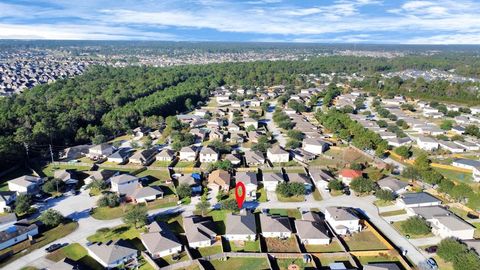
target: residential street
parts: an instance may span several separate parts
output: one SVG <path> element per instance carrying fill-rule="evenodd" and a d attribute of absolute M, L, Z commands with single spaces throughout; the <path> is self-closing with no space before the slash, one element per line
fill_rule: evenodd
<path fill-rule="evenodd" d="M 326 199 L 322 201 L 309 201 L 302 203 L 268 202 L 255 204 L 259 209 L 280 208 L 318 208 L 324 211 L 326 207 L 335 206 L 353 207 L 363 211 L 369 218 L 371 223 L 373 223 L 379 230 L 402 250 L 407 250 L 407 256 L 413 263 L 418 264 L 425 261 L 426 257 L 422 253 L 416 249 L 415 245 L 397 232 L 389 223 L 379 216 L 378 209 L 372 204 L 375 199 L 374 196 L 363 197 L 349 196 L 342 195 Z M 77 208 L 63 207 L 64 202 L 70 204 L 69 200 L 60 201 L 56 206 L 59 209 L 63 209 L 65 215 L 70 216 L 74 215 L 78 220 L 79 224 L 79 228 L 71 234 L 53 243 L 70 243 L 77 242 L 83 245 L 87 243 L 86 238 L 94 233 L 99 229 L 105 227 L 113 227 L 123 224 L 122 219 L 118 219 L 103 221 L 92 218 L 89 214 L 90 204 L 79 203 Z M 43 247 L 7 265 L 5 269 L 20 269 L 26 266 L 44 267 L 49 264 L 44 257 L 46 253 Z M 181 211 L 194 211 L 194 205 L 187 206 L 178 206 L 152 210 L 148 212 L 150 216 Z M 81 194 L 75 197 L 81 199 Z"/>
<path fill-rule="evenodd" d="M 265 115 L 266 120 L 267 128 L 272 134 L 275 140 L 277 140 L 280 146 L 285 147 L 286 143 L 286 139 L 282 132 L 277 127 L 273 121 L 273 112 L 275 111 L 276 103 L 275 104 L 271 104 L 269 109 L 267 113 Z"/>

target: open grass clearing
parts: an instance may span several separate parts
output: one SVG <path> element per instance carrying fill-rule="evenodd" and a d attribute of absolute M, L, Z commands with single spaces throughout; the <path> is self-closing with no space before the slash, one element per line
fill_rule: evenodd
<path fill-rule="evenodd" d="M 277 258 L 277 260 L 276 260 L 280 270 L 288 270 L 290 265 L 296 265 L 300 268 L 298 269 L 315 269 L 313 264 L 311 263 L 305 263 L 303 260 L 303 258 Z"/>
<path fill-rule="evenodd" d="M 253 269 L 257 270 L 270 269 L 268 262 L 266 258 L 253 258 L 231 257 L 224 261 L 222 260 L 215 260 L 210 262 L 214 269 L 219 270 L 223 270 L 244 269 Z"/>
<path fill-rule="evenodd" d="M 312 253 L 319 253 L 338 252 L 342 252 L 343 250 L 340 244 L 336 241 L 332 241 L 330 244 L 326 245 L 305 245 L 305 248 L 307 252 Z"/>
<path fill-rule="evenodd" d="M 405 232 L 402 227 L 402 224 L 406 222 L 404 221 L 397 221 L 392 224 L 393 227 L 404 236 L 407 237 L 407 235 L 412 239 L 423 238 L 435 236 L 430 232 L 427 234 L 420 235 L 416 235 L 409 233 Z"/>
<path fill-rule="evenodd" d="M 368 230 L 366 230 L 356 233 L 354 233 L 350 236 L 343 237 L 344 239 L 350 251 L 355 251 L 381 250 L 388 248 L 378 239 L 374 233 Z"/>

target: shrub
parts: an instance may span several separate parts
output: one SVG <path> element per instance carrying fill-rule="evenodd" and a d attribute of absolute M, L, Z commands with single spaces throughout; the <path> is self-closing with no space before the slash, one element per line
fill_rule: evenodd
<path fill-rule="evenodd" d="M 59 211 L 52 209 L 48 209 L 40 215 L 39 220 L 44 224 L 47 226 L 52 227 L 58 226 L 64 219 L 64 217 Z"/>
<path fill-rule="evenodd" d="M 332 190 L 341 190 L 343 189 L 343 185 L 342 181 L 335 179 L 331 181 L 330 181 L 328 185 L 328 188 Z"/>
<path fill-rule="evenodd" d="M 97 205 L 100 207 L 115 207 L 119 205 L 120 203 L 120 197 L 115 193 L 109 193 L 104 195 L 98 200 Z"/>
<path fill-rule="evenodd" d="M 382 189 L 378 189 L 380 190 L 376 191 L 375 196 L 379 199 L 385 201 L 392 201 L 396 198 L 395 197 L 392 191 Z"/>
<path fill-rule="evenodd" d="M 177 194 L 180 199 L 181 199 L 192 196 L 191 195 L 191 189 L 189 185 L 184 183 L 182 184 L 180 184 L 177 189 Z"/>
<path fill-rule="evenodd" d="M 305 186 L 301 183 L 288 183 L 284 182 L 277 185 L 277 187 L 276 192 L 282 196 L 284 197 L 288 197 L 304 195 L 305 193 Z"/>
<path fill-rule="evenodd" d="M 375 182 L 374 182 L 371 180 L 363 177 L 359 177 L 355 179 L 350 183 L 350 188 L 356 192 L 361 193 L 367 193 L 373 191 L 375 188 Z"/>
<path fill-rule="evenodd" d="M 406 233 L 416 235 L 423 235 L 428 234 L 431 230 L 431 229 L 427 223 L 423 218 L 416 216 L 407 219 L 401 226 L 402 230 Z"/>

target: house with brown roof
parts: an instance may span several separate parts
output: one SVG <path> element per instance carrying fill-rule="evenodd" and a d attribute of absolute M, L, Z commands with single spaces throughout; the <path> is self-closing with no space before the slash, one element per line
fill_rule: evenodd
<path fill-rule="evenodd" d="M 215 185 L 219 187 L 220 189 L 228 192 L 230 188 L 231 178 L 229 172 L 222 170 L 215 170 L 210 173 L 208 177 L 208 184 L 211 185 Z"/>
<path fill-rule="evenodd" d="M 183 226 L 188 243 L 189 247 L 192 248 L 206 247 L 210 246 L 215 242 L 217 234 L 214 229 L 214 223 L 212 220 L 204 218 L 197 216 L 192 216 L 188 217 L 184 217 L 183 222 Z"/>

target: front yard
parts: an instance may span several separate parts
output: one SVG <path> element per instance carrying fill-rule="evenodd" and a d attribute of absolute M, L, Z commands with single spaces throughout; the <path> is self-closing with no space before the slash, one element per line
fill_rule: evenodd
<path fill-rule="evenodd" d="M 277 260 L 277 264 L 278 264 L 280 270 L 285 270 L 289 269 L 288 267 L 293 264 L 298 266 L 300 270 L 301 269 L 315 269 L 313 264 L 311 263 L 305 263 L 303 260 L 303 258 L 281 258 L 283 259 L 278 258 Z"/>
<path fill-rule="evenodd" d="M 278 201 L 283 202 L 304 202 L 305 200 L 305 196 L 303 195 L 297 196 L 285 197 L 277 193 L 277 195 Z"/>
<path fill-rule="evenodd" d="M 136 229 L 130 226 L 126 225 L 122 225 L 112 228 L 101 228 L 94 234 L 86 238 L 90 242 L 100 242 L 104 243 L 113 240 L 113 241 L 122 239 L 125 240 L 132 240 L 139 237 L 141 231 L 140 229 Z"/>
<path fill-rule="evenodd" d="M 229 241 L 228 244 L 230 247 L 230 251 L 233 252 L 260 252 L 260 241 L 258 240 L 254 241 Z"/>
<path fill-rule="evenodd" d="M 383 244 L 381 240 L 376 237 L 374 233 L 368 230 L 365 230 L 360 232 L 352 234 L 353 235 L 344 237 L 344 239 L 350 251 L 355 251 L 381 250 L 387 249 L 387 247 Z"/>
<path fill-rule="evenodd" d="M 404 209 L 400 209 L 400 210 L 389 211 L 380 213 L 380 216 L 385 217 L 387 217 L 399 215 L 403 215 L 407 213 Z"/>
<path fill-rule="evenodd" d="M 269 214 L 274 215 L 278 215 L 297 219 L 301 219 L 301 214 L 299 210 L 297 209 L 269 209 Z"/>
<path fill-rule="evenodd" d="M 405 232 L 402 227 L 402 224 L 406 222 L 404 221 L 397 221 L 399 222 L 395 222 L 391 225 L 399 232 L 404 236 L 407 237 L 407 234 L 410 238 L 414 239 L 419 238 L 423 238 L 435 236 L 430 232 L 427 234 L 420 235 L 410 234 Z"/>

